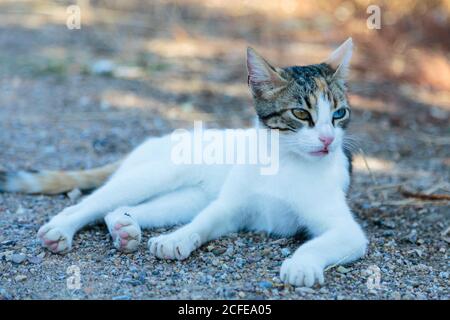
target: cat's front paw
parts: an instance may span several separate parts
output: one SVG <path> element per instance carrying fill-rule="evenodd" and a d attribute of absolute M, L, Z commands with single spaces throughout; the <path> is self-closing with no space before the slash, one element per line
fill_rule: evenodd
<path fill-rule="evenodd" d="M 41 242 L 43 246 L 52 252 L 61 254 L 70 251 L 72 245 L 72 241 L 73 233 L 68 230 L 62 226 L 50 222 L 46 224 L 40 228 L 37 235 Z"/>
<path fill-rule="evenodd" d="M 284 282 L 290 284 L 294 286 L 299 286 L 312 287 L 316 283 L 323 284 L 324 282 L 323 267 L 312 258 L 299 256 L 288 259 L 284 261 L 281 267 L 280 275 L 280 279 Z"/>
<path fill-rule="evenodd" d="M 189 257 L 189 255 L 201 245 L 201 240 L 199 234 L 195 233 L 189 233 L 179 230 L 174 232 L 167 235 L 162 235 L 149 239 L 148 246 L 151 253 L 152 254 L 161 259 L 172 259 L 183 260 Z"/>

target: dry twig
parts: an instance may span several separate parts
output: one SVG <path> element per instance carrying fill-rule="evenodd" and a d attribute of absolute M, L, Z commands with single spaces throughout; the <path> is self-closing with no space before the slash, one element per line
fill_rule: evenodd
<path fill-rule="evenodd" d="M 445 200 L 450 201 L 450 195 L 444 194 L 430 194 L 418 192 L 414 192 L 406 189 L 402 186 L 401 185 L 398 189 L 401 194 L 406 197 L 411 198 L 415 198 L 423 200 L 427 200 L 436 201 Z"/>

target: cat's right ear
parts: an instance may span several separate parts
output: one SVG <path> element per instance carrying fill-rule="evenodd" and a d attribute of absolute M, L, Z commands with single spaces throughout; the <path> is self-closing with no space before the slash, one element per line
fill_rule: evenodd
<path fill-rule="evenodd" d="M 247 51 L 247 60 L 248 80 L 248 84 L 254 96 L 269 99 L 286 86 L 288 82 L 281 74 L 279 70 L 272 66 L 252 48 L 248 46 Z"/>
<path fill-rule="evenodd" d="M 353 44 L 352 38 L 350 37 L 342 44 L 329 56 L 325 62 L 330 65 L 335 71 L 333 78 L 338 79 L 346 80 L 347 76 L 348 76 L 351 56 L 352 56 Z"/>

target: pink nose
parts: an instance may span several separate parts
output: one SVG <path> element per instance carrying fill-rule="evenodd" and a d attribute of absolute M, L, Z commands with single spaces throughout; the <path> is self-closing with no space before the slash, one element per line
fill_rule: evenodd
<path fill-rule="evenodd" d="M 324 145 L 326 147 L 327 147 L 334 141 L 334 137 L 330 136 L 320 136 L 319 139 Z"/>

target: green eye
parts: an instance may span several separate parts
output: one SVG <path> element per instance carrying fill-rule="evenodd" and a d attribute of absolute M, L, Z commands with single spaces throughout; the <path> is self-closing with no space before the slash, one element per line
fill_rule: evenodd
<path fill-rule="evenodd" d="M 335 120 L 343 118 L 346 115 L 347 111 L 345 108 L 342 108 L 338 110 L 333 113 L 333 119 L 335 119 Z"/>
<path fill-rule="evenodd" d="M 304 109 L 293 109 L 292 112 L 296 118 L 306 121 L 311 119 L 310 113 Z"/>

